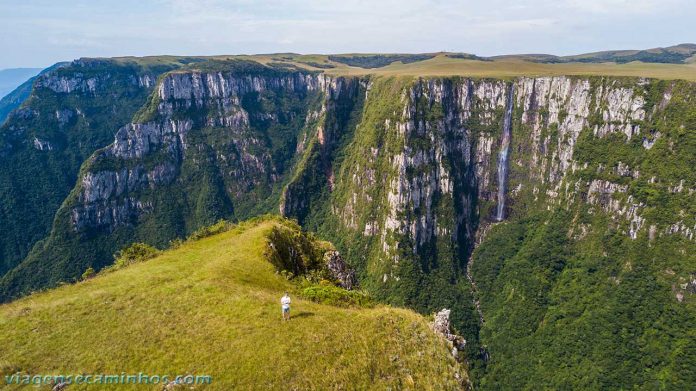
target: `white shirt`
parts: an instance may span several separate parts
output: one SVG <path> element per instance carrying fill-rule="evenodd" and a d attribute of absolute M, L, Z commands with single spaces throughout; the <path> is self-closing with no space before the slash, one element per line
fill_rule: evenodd
<path fill-rule="evenodd" d="M 289 308 L 290 306 L 291 300 L 289 296 L 286 295 L 281 298 L 281 302 L 282 308 Z"/>

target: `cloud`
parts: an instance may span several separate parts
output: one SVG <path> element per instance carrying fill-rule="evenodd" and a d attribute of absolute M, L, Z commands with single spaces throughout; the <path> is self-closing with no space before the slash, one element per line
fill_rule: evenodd
<path fill-rule="evenodd" d="M 611 48 L 660 46 L 695 40 L 692 26 L 696 13 L 696 2 L 689 0 L 521 0 L 514 2 L 503 0 L 381 0 L 117 0 L 94 1 L 25 0 L 14 4 L 0 1 L 0 67 L 43 65 L 80 56 L 112 56 L 116 55 L 253 53 L 279 51 L 310 52 L 424 52 L 440 50 L 464 51 L 485 55 L 526 52 L 545 52 L 567 54 Z"/>
<path fill-rule="evenodd" d="M 674 0 L 570 0 L 566 2 L 569 7 L 582 11 L 598 14 L 646 14 L 678 6 L 684 1 Z"/>

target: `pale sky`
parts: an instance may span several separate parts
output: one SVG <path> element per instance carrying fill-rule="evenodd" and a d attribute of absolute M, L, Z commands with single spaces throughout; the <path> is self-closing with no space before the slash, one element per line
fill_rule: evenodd
<path fill-rule="evenodd" d="M 404 52 L 408 53 L 446 51 L 491 55 L 522 53 L 546 53 L 563 55 L 610 49 L 642 49 L 696 41 L 696 0 L 466 0 L 450 1 L 428 0 L 267 0 L 0 0 L 0 69 L 15 67 L 45 67 L 56 62 L 83 57 L 168 54 L 179 55 L 247 54 L 281 52 L 316 53 L 378 52 Z"/>

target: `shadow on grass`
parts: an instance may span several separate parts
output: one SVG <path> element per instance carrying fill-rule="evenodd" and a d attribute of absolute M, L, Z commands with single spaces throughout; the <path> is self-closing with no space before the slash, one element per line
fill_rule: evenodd
<path fill-rule="evenodd" d="M 316 315 L 312 312 L 303 312 L 305 311 L 292 315 L 291 314 L 291 319 L 294 318 L 298 318 L 311 317 Z"/>

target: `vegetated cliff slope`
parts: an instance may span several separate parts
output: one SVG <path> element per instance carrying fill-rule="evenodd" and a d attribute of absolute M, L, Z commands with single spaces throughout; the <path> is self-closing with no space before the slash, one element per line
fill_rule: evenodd
<path fill-rule="evenodd" d="M 468 341 L 467 354 L 482 387 L 603 387 L 628 388 L 656 383 L 666 386 L 688 384 L 693 373 L 679 367 L 694 362 L 690 326 L 694 315 L 694 245 L 695 215 L 696 85 L 690 82 L 608 77 L 526 77 L 507 79 L 376 77 L 332 77 L 317 73 L 276 69 L 239 61 L 213 61 L 165 74 L 132 123 L 120 128 L 112 144 L 94 154 L 85 164 L 75 188 L 56 215 L 52 232 L 20 265 L 0 280 L 3 300 L 80 275 L 88 266 L 101 267 L 110 262 L 110 253 L 129 241 L 140 240 L 159 245 L 221 217 L 240 218 L 273 208 L 331 239 L 358 272 L 363 285 L 379 299 L 426 312 L 451 307 L 453 320 Z M 604 336 L 599 345 L 578 343 L 584 329 Z M 534 377 L 523 371 L 529 360 L 540 366 Z M 474 299 L 478 297 L 486 324 L 481 327 Z M 617 354 L 584 361 L 608 348 Z M 504 123 L 510 123 L 510 139 L 503 143 Z M 467 278 L 467 266 L 478 288 L 476 292 Z M 508 145 L 506 159 L 500 158 L 501 145 Z M 572 320 L 578 328 L 562 326 Z"/>
<path fill-rule="evenodd" d="M 21 107 L 9 114 L 9 118 L 0 127 L 0 275 L 4 273 L 24 258 L 33 245 L 48 234 L 55 213 L 74 185 L 80 165 L 97 149 L 112 142 L 115 128 L 129 122 L 134 114 L 146 101 L 159 73 L 173 68 L 173 66 L 142 66 L 136 63 L 126 63 L 109 60 L 84 59 L 50 68 L 23 87 L 28 91 L 20 91 Z"/>
<path fill-rule="evenodd" d="M 3 277 L 4 297 L 78 276 L 90 265 L 98 269 L 111 262 L 111 255 L 123 245 L 139 239 L 160 246 L 221 218 L 241 218 L 276 208 L 281 187 L 297 155 L 296 151 L 305 147 L 309 132 L 320 119 L 323 96 L 343 87 L 348 93 L 355 87 L 327 81 L 322 75 L 274 70 L 249 61 L 215 62 L 215 71 L 194 70 L 168 73 L 160 82 L 147 103 L 136 116 L 136 121 L 117 130 L 114 143 L 96 152 L 84 165 L 76 187 L 58 211 L 49 238 L 37 244 L 22 264 Z"/>
<path fill-rule="evenodd" d="M 474 255 L 472 267 L 486 321 L 480 335 L 492 358 L 480 386 L 493 389 L 552 384 L 554 388 L 615 389 L 639 388 L 690 389 L 696 382 L 696 334 L 691 326 L 696 319 L 696 197 L 696 177 L 691 167 L 696 161 L 696 86 L 687 82 L 623 81 L 601 86 L 591 83 L 587 97 L 581 90 L 567 97 L 576 109 L 568 107 L 565 119 L 559 118 L 559 126 L 540 136 L 552 144 L 572 146 L 566 168 L 555 186 L 551 176 L 530 182 L 528 173 L 536 167 L 553 167 L 553 157 L 545 162 L 524 146 L 525 140 L 535 139 L 535 122 L 522 114 L 514 150 L 510 188 L 520 190 L 512 199 L 512 221 L 493 228 Z M 574 120 L 583 125 L 574 141 L 569 126 Z M 545 189 L 537 185 L 540 181 L 552 185 Z M 532 161 L 524 160 L 526 150 Z"/>
<path fill-rule="evenodd" d="M 285 223 L 271 220 L 240 224 L 226 233 L 186 243 L 155 258 L 78 283 L 28 297 L 0 307 L 0 342 L 3 346 L 0 371 L 3 378 L 17 374 L 110 375 L 132 374 L 167 375 L 171 381 L 177 375 L 210 376 L 210 383 L 193 386 L 211 390 L 252 389 L 428 389 L 459 390 L 466 381 L 466 373 L 451 355 L 445 340 L 431 330 L 427 320 L 410 310 L 382 306 L 362 307 L 338 307 L 306 300 L 296 294 L 298 286 L 278 274 L 266 257 L 271 229 Z M 279 301 L 284 291 L 291 291 L 292 320 L 282 322 Z M 115 385 L 107 386 L 128 389 L 162 389 L 163 385 Z"/>
<path fill-rule="evenodd" d="M 43 70 L 38 69 L 24 76 L 24 81 L 4 93 L 0 92 L 0 125 L 3 123 L 9 114 L 11 112 L 18 107 L 28 98 L 31 93 L 34 80 L 37 78 L 40 72 L 45 72 L 55 67 L 62 65 L 61 63 L 42 71 Z"/>

